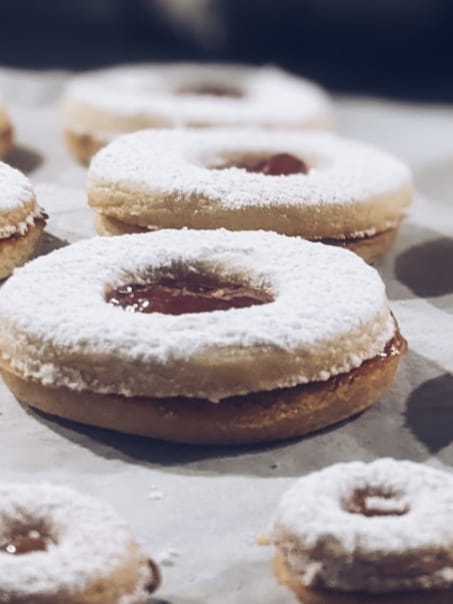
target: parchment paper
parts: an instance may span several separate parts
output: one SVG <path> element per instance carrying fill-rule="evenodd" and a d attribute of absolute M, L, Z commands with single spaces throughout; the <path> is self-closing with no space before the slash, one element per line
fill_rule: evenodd
<path fill-rule="evenodd" d="M 108 500 L 128 521 L 135 535 L 163 566 L 164 582 L 156 600 L 176 604 L 218 603 L 223 604 L 291 604 L 293 596 L 274 582 L 270 566 L 272 549 L 255 545 L 255 537 L 265 532 L 281 494 L 296 477 L 336 461 L 357 459 L 370 460 L 383 456 L 412 459 L 450 470 L 453 458 L 453 108 L 391 103 L 376 99 L 337 98 L 338 130 L 346 135 L 380 145 L 407 161 L 414 171 L 418 194 L 393 251 L 376 266 L 386 282 L 391 305 L 410 346 L 394 385 L 380 403 L 353 420 L 298 441 L 273 446 L 226 449 L 176 446 L 55 421 L 21 407 L 0 383 L 0 480 L 47 481 L 66 484 Z M 41 74 L 0 70 L 0 90 L 7 99 L 17 128 L 17 146 L 8 161 L 29 174 L 41 202 L 52 216 L 41 252 L 95 234 L 84 194 L 85 170 L 73 162 L 62 145 L 57 100 L 66 74 L 53 72 Z"/>

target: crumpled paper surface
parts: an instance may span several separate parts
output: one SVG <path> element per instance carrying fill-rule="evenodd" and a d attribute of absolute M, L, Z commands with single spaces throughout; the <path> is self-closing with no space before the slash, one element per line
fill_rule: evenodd
<path fill-rule="evenodd" d="M 165 581 L 154 602 L 177 604 L 248 604 L 252 603 L 289 604 L 295 600 L 287 590 L 277 585 L 271 573 L 272 548 L 256 546 L 255 539 L 267 531 L 280 495 L 298 476 L 337 461 L 374 459 L 383 456 L 409 459 L 451 470 L 453 459 L 453 108 L 391 103 L 375 99 L 337 98 L 338 130 L 345 135 L 380 145 L 408 162 L 414 171 L 417 196 L 392 252 L 376 265 L 387 285 L 391 305 L 410 347 L 394 384 L 381 402 L 355 419 L 300 440 L 271 446 L 227 449 L 178 446 L 55 421 L 20 406 L 0 382 L 0 480 L 5 481 L 50 481 L 69 485 L 107 500 L 127 519 L 135 535 L 162 566 Z M 30 175 L 41 203 L 51 215 L 42 252 L 94 234 L 93 221 L 84 193 L 86 170 L 73 162 L 63 147 L 57 102 L 66 74 L 0 70 L 0 91 L 8 102 L 17 132 L 17 146 L 7 160 Z"/>

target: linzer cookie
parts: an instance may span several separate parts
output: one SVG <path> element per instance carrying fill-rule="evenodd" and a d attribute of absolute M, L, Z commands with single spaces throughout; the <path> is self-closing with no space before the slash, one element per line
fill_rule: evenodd
<path fill-rule="evenodd" d="M 237 132 L 222 130 L 186 131 L 154 131 L 148 130 L 121 137 L 100 152 L 91 163 L 88 181 L 89 203 L 96 212 L 98 233 L 103 234 L 119 234 L 164 228 L 180 228 L 211 229 L 223 227 L 232 230 L 269 230 L 349 248 L 371 262 L 391 247 L 412 195 L 411 175 L 407 167 L 397 159 L 372 147 L 321 132 L 299 133 L 248 130 Z"/>
<path fill-rule="evenodd" d="M 124 523 L 109 506 L 91 497 L 80 494 L 70 489 L 43 484 L 2 484 L 0 488 L 0 602 L 15 604 L 144 604 L 160 582 L 159 570 L 153 561 L 148 558 L 135 541 Z"/>
<path fill-rule="evenodd" d="M 290 588 L 304 604 L 450 604 L 453 600 L 453 478 L 451 474 L 412 462 L 381 459 L 369 464 L 358 462 L 337 464 L 301 478 L 283 497 L 277 512 L 271 539 L 276 547 L 274 570 L 279 581 Z"/>
<path fill-rule="evenodd" d="M 8 276 L 14 268 L 23 264 L 33 253 L 37 246 L 46 222 L 46 216 L 38 204 L 30 182 L 22 173 L 0 162 L 0 280 Z"/>
<path fill-rule="evenodd" d="M 347 250 L 265 232 L 162 230 L 157 232 L 83 241 L 40 258 L 19 269 L 0 291 L 0 360 L 3 379 L 19 400 L 54 415 L 93 425 L 179 442 L 232 444 L 276 440 L 302 435 L 360 412 L 380 398 L 393 379 L 406 345 L 390 312 L 383 283 L 375 270 Z"/>
<path fill-rule="evenodd" d="M 63 100 L 63 114 L 66 142 L 73 155 L 82 162 L 87 162 L 96 151 L 120 134 L 147 128 L 194 128 L 220 126 L 232 128 L 254 126 L 292 129 L 329 127 L 333 119 L 330 104 L 324 92 L 312 83 L 274 68 L 251 68 L 227 65 L 206 65 L 178 64 L 174 65 L 150 65 L 110 69 L 80 76 L 71 80 L 66 89 Z"/>
<path fill-rule="evenodd" d="M 10 149 L 12 145 L 13 139 L 13 128 L 5 106 L 0 96 L 0 160 L 4 157 Z"/>

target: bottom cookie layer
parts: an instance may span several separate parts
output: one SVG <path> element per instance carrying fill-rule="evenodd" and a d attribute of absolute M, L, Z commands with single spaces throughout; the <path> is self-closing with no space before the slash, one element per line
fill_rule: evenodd
<path fill-rule="evenodd" d="M 13 236 L 6 239 L 0 239 L 0 280 L 4 279 L 10 275 L 15 268 L 25 263 L 33 254 L 38 244 L 45 226 L 45 222 L 42 219 L 33 225 L 23 236 Z"/>
<path fill-rule="evenodd" d="M 333 245 L 346 248 L 354 252 L 363 258 L 367 262 L 371 263 L 381 256 L 388 252 L 393 245 L 399 229 L 396 227 L 371 236 L 343 239 L 326 239 L 321 241 L 329 245 Z M 112 236 L 135 233 L 142 233 L 152 229 L 126 223 L 114 218 L 96 213 L 95 223 L 96 231 L 99 235 L 106 236 Z"/>
<path fill-rule="evenodd" d="M 363 592 L 343 592 L 331 590 L 323 590 L 307 588 L 300 581 L 296 574 L 291 571 L 286 565 L 280 552 L 277 552 L 274 558 L 273 567 L 275 575 L 279 583 L 286 586 L 293 591 L 301 603 L 306 604 L 450 604 L 453 600 L 453 590 L 433 590 L 410 592 L 398 592 L 386 594 L 371 594 Z"/>
<path fill-rule="evenodd" d="M 392 381 L 399 364 L 400 356 L 406 349 L 406 341 L 397 333 L 387 347 L 386 352 L 364 363 L 357 369 L 324 382 L 319 382 L 266 392 L 260 392 L 225 399 L 217 404 L 198 399 L 179 398 L 163 399 L 140 397 L 127 398 L 122 396 L 73 391 L 65 388 L 51 388 L 25 379 L 15 373 L 9 365 L 4 364 L 1 368 L 5 382 L 18 400 L 52 415 L 78 422 L 122 432 L 136 434 L 171 441 L 195 444 L 217 444 L 230 445 L 281 440 L 300 436 L 320 429 L 359 413 L 379 399 Z"/>

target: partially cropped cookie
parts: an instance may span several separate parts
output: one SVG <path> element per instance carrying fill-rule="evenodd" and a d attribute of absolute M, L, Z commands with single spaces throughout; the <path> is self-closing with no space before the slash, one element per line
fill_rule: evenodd
<path fill-rule="evenodd" d="M 330 127 L 332 120 L 332 110 L 326 94 L 314 84 L 274 68 L 265 67 L 259 68 L 225 65 L 168 64 L 123 67 L 85 74 L 71 80 L 65 90 L 62 107 L 66 142 L 73 155 L 82 162 L 87 162 L 96 151 L 120 134 L 147 128 L 196 128 L 215 127 L 242 128 L 252 126 L 293 129 Z"/>
<path fill-rule="evenodd" d="M 97 154 L 90 166 L 88 181 L 89 204 L 97 212 L 97 226 L 99 234 L 117 234 L 164 228 L 178 228 L 213 229 L 223 227 L 233 230 L 271 230 L 279 233 L 348 247 L 370 262 L 390 248 L 412 196 L 411 174 L 403 163 L 390 155 L 373 147 L 325 133 L 246 130 L 238 132 L 211 129 L 200 131 L 143 131 L 121 137 Z"/>
<path fill-rule="evenodd" d="M 153 561 L 149 560 L 132 536 L 126 525 L 109 506 L 94 498 L 76 492 L 71 489 L 44 484 L 2 484 L 0 488 L 0 602 L 11 604 L 145 604 L 160 582 L 159 570 Z"/>
<path fill-rule="evenodd" d="M 453 479 L 451 474 L 417 463 L 387 459 L 381 459 L 370 463 L 354 462 L 337 464 L 301 478 L 282 498 L 276 515 L 271 539 L 276 547 L 275 572 L 280 582 L 288 586 L 304 604 L 450 604 L 453 600 Z"/>
<path fill-rule="evenodd" d="M 16 272 L 0 291 L 0 366 L 5 381 L 17 399 L 52 414 L 88 424 L 175 441 L 231 444 L 276 440 L 302 435 L 358 413 L 380 398 L 393 379 L 406 344 L 389 309 L 384 285 L 376 271 L 350 251 L 266 232 L 163 230 L 151 233 L 85 240 L 41 257 Z"/>
<path fill-rule="evenodd" d="M 13 127 L 10 119 L 5 105 L 0 96 L 0 160 L 4 157 L 10 149 L 12 145 L 13 139 Z"/>
<path fill-rule="evenodd" d="M 28 179 L 20 172 L 0 162 L 0 280 L 10 275 L 14 268 L 21 265 L 31 257 L 38 244 L 46 222 L 46 216 L 36 199 L 33 189 Z"/>

